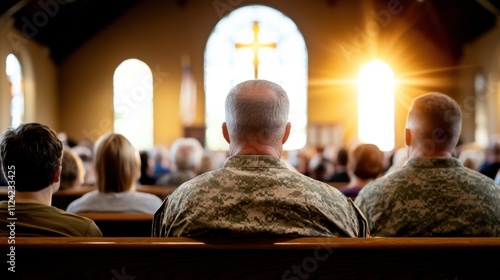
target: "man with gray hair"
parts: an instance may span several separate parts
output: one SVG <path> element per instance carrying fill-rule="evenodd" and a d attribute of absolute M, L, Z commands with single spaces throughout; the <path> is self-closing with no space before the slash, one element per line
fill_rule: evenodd
<path fill-rule="evenodd" d="M 226 99 L 225 110 L 225 121 L 222 125 L 222 133 L 229 145 L 229 157 L 221 169 L 205 173 L 183 184 L 172 193 L 156 213 L 153 226 L 153 236 L 193 236 L 216 237 L 270 236 L 322 236 L 345 237 L 363 237 L 367 235 L 366 222 L 362 214 L 355 206 L 352 201 L 330 186 L 288 169 L 281 159 L 282 147 L 289 137 L 291 125 L 288 121 L 289 105 L 287 94 L 281 86 L 265 80 L 250 80 L 239 84 L 232 88 Z"/>
<path fill-rule="evenodd" d="M 415 99 L 408 113 L 405 136 L 409 159 L 403 168 L 367 184 L 360 192 L 355 201 L 367 217 L 372 235 L 384 237 L 405 236 L 472 236 L 500 236 L 500 188 L 489 178 L 464 166 L 458 159 L 452 157 L 452 153 L 458 142 L 462 120 L 461 109 L 453 99 L 441 93 L 428 93 Z"/>

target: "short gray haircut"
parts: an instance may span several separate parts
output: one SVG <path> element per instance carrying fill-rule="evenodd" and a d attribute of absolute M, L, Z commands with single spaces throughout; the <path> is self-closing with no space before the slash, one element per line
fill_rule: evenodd
<path fill-rule="evenodd" d="M 420 124 L 420 128 L 418 132 L 418 136 L 420 140 L 425 139 L 430 139 L 437 144 L 448 144 L 453 146 L 457 144 L 461 132 L 462 120 L 462 113 L 460 107 L 455 100 L 445 94 L 436 92 L 431 92 L 418 97 L 413 101 L 410 113 L 410 120 Z"/>
<path fill-rule="evenodd" d="M 197 139 L 189 137 L 191 138 L 181 138 L 177 139 L 172 143 L 171 148 L 171 162 L 173 162 L 177 168 L 177 170 L 196 170 L 200 165 L 204 150 L 200 142 Z"/>
<path fill-rule="evenodd" d="M 225 101 L 225 119 L 229 132 L 233 137 L 240 138 L 245 138 L 257 136 L 259 140 L 277 140 L 282 137 L 288 120 L 289 108 L 289 100 L 286 92 L 279 84 L 265 80 L 250 80 L 238 84 L 231 89 Z M 267 91 L 274 92 L 274 96 L 266 96 L 262 98 L 261 94 Z"/>

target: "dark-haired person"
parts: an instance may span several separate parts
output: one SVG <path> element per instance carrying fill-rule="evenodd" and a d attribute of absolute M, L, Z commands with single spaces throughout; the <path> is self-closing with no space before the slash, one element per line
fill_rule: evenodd
<path fill-rule="evenodd" d="M 486 149 L 485 152 L 485 161 L 482 165 L 479 170 L 479 172 L 493 179 L 495 179 L 497 172 L 499 172 L 500 168 L 500 141 L 495 139 L 494 140 L 496 141 L 492 141 Z"/>
<path fill-rule="evenodd" d="M 350 182 L 350 180 L 349 175 L 347 171 L 348 157 L 348 151 L 345 147 L 341 147 L 338 151 L 337 153 L 333 176 L 326 180 L 329 182 L 346 182 L 346 183 Z"/>
<path fill-rule="evenodd" d="M 461 132 L 462 114 L 459 105 L 450 97 L 441 93 L 430 93 L 418 97 L 413 101 L 408 114 L 405 132 L 405 143 L 408 148 L 409 159 L 402 168 L 367 184 L 359 193 L 355 202 L 365 214 L 369 222 L 372 235 L 381 237 L 418 236 L 477 237 L 500 236 L 500 188 L 492 179 L 466 167 L 457 159 L 452 156 Z"/>
<path fill-rule="evenodd" d="M 226 98 L 225 109 L 225 121 L 222 125 L 222 133 L 229 145 L 229 157 L 222 168 L 202 174 L 179 186 L 164 202 L 161 208 L 156 212 L 153 227 L 153 236 L 202 236 L 206 237 L 297 236 L 361 237 L 367 236 L 365 219 L 352 201 L 327 184 L 290 170 L 281 158 L 282 146 L 287 140 L 290 133 L 291 125 L 288 121 L 289 109 L 289 101 L 285 90 L 277 84 L 264 80 L 250 80 L 239 84 L 232 88 Z"/>
<path fill-rule="evenodd" d="M 361 189 L 368 183 L 382 175 L 384 171 L 384 153 L 375 145 L 362 143 L 354 146 L 349 149 L 349 153 L 347 167 L 347 171 L 351 182 L 345 186 L 338 189 L 345 195 L 349 197 L 356 197 Z"/>
<path fill-rule="evenodd" d="M 21 124 L 17 129 L 8 129 L 2 135 L 0 141 L 0 156 L 2 160 L 2 167 L 11 188 L 16 193 L 12 197 L 12 201 L 0 201 L 0 235 L 5 236 L 11 234 L 7 225 L 14 226 L 15 236 L 90 236 L 99 237 L 103 235 L 94 222 L 86 218 L 72 214 L 51 206 L 52 196 L 59 188 L 60 184 L 61 165 L 63 146 L 62 142 L 57 138 L 57 134 L 47 126 L 35 123 Z M 9 217 L 17 220 L 8 220 Z"/>
<path fill-rule="evenodd" d="M 72 149 L 67 147 L 63 151 L 60 190 L 74 189 L 78 189 L 83 185 L 85 176 L 85 170 L 81 159 Z"/>

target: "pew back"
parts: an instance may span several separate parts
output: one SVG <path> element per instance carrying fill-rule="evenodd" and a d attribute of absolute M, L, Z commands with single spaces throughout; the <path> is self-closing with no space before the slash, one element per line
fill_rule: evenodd
<path fill-rule="evenodd" d="M 111 213 L 85 212 L 76 214 L 86 217 L 94 221 L 101 231 L 104 237 L 150 237 L 151 235 L 152 223 L 154 215 L 153 214 L 135 213 Z"/>
<path fill-rule="evenodd" d="M 76 199 L 89 192 L 97 188 L 94 186 L 83 186 L 77 189 L 72 189 L 60 190 L 52 195 L 52 206 L 65 210 L 70 203 Z M 173 187 L 166 187 L 143 185 L 138 185 L 136 188 L 137 191 L 149 193 L 153 194 L 157 196 L 163 200 L 167 196 L 172 193 L 176 189 Z M 8 187 L 0 187 L 0 200 L 8 200 Z"/>
<path fill-rule="evenodd" d="M 500 249 L 500 238 L 306 238 L 240 239 L 217 240 L 185 238 L 23 238 L 16 238 L 15 249 L 16 275 L 26 279 L 132 279 L 237 279 L 392 279 L 482 279 L 498 277 L 497 273 Z M 10 250 L 6 238 L 0 238 L 0 246 L 3 252 Z M 42 259 L 50 259 L 53 265 L 49 266 L 43 263 Z"/>

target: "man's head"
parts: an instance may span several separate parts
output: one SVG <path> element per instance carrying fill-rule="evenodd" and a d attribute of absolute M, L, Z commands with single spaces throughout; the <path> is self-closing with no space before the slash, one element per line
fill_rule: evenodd
<path fill-rule="evenodd" d="M 384 172 L 384 154 L 376 145 L 372 144 L 363 144 L 363 143 L 352 147 L 349 151 L 349 159 L 347 165 L 347 169 L 350 177 L 355 177 L 366 180 L 371 179 L 375 179 L 379 176 Z"/>
<path fill-rule="evenodd" d="M 72 187 L 77 187 L 83 184 L 85 176 L 85 171 L 83 163 L 80 157 L 70 148 L 64 148 L 63 152 L 62 161 L 62 168 L 61 177 L 60 190 L 74 188 Z"/>
<path fill-rule="evenodd" d="M 190 170 L 196 172 L 201 164 L 201 160 L 203 156 L 203 148 L 198 140 L 194 138 L 179 138 L 174 141 L 171 146 L 171 162 L 175 163 L 175 168 L 178 170 L 185 171 Z"/>
<path fill-rule="evenodd" d="M 12 128 L 5 131 L 2 135 L 0 141 L 0 156 L 2 159 L 2 166 L 4 173 L 7 177 L 12 174 L 15 182 L 16 191 L 23 192 L 35 192 L 43 189 L 54 183 L 59 183 L 60 177 L 63 146 L 62 142 L 58 139 L 57 134 L 47 126 L 36 123 L 21 124 L 16 130 Z M 8 170 L 15 170 L 15 173 L 9 173 Z"/>
<path fill-rule="evenodd" d="M 225 122 L 223 126 L 224 138 L 231 144 L 243 145 L 249 147 L 254 147 L 257 151 L 260 147 L 269 146 L 280 149 L 287 139 L 290 131 L 290 123 L 288 122 L 289 106 L 289 101 L 285 90 L 277 84 L 266 80 L 250 80 L 241 83 L 233 87 L 226 98 L 225 109 Z"/>
<path fill-rule="evenodd" d="M 451 155 L 458 142 L 461 131 L 462 115 L 459 105 L 450 97 L 441 93 L 437 93 L 433 92 L 417 97 L 413 102 L 408 114 L 407 122 L 405 132 L 405 141 L 409 148 L 410 155 L 431 156 L 438 156 Z"/>

